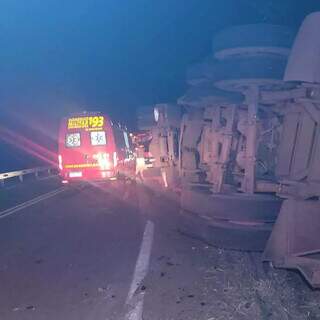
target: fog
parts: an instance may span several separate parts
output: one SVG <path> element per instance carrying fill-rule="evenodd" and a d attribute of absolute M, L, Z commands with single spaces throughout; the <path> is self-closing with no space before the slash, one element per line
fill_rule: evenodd
<path fill-rule="evenodd" d="M 205 0 L 150 1 L 144 0 L 80 0 L 76 1 L 40 0 L 21 1 L 17 0 L 2 0 L 0 15 L 0 122 L 2 126 L 45 145 L 54 151 L 57 127 L 61 117 L 75 111 L 90 110 L 105 111 L 113 118 L 125 123 L 132 129 L 135 125 L 135 110 L 137 106 L 161 102 L 174 102 L 185 90 L 185 73 L 187 66 L 202 59 L 210 52 L 212 34 L 225 26 L 248 23 L 267 22 L 297 27 L 307 13 L 319 9 L 318 1 L 305 2 L 289 0 L 280 1 L 230 0 L 219 1 Z M 29 166 L 31 162 L 0 141 L 0 171 L 15 169 L 18 166 Z"/>

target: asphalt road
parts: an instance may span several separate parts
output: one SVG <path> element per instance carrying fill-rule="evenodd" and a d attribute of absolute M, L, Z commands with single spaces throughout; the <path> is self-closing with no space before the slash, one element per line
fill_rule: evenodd
<path fill-rule="evenodd" d="M 164 193 L 160 195 L 143 187 L 116 182 L 80 186 L 61 189 L 56 180 L 42 181 L 43 187 L 19 186 L 19 193 L 13 189 L 0 191 L 2 198 L 0 217 L 0 320 L 7 320 L 52 320 L 111 320 L 115 319 L 136 320 L 167 320 L 171 319 L 192 320 L 253 319 L 320 319 L 319 292 L 311 290 L 297 273 L 263 268 L 259 254 L 231 252 L 213 248 L 179 233 L 179 208 L 172 196 Z M 1 211 L 6 213 L 1 219 Z M 51 192 L 60 189 L 58 193 Z"/>

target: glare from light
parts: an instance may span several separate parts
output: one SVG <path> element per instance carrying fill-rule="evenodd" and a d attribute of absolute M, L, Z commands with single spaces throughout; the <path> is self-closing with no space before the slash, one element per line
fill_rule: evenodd
<path fill-rule="evenodd" d="M 53 152 L 41 145 L 36 143 L 29 139 L 7 128 L 0 126 L 0 139 L 16 148 L 21 150 L 25 152 L 33 157 L 41 160 L 53 166 L 57 166 L 56 158 L 57 160 L 57 154 Z"/>
<path fill-rule="evenodd" d="M 112 166 L 112 164 L 109 158 L 109 154 L 105 153 L 98 153 L 93 156 L 95 160 L 96 159 L 101 170 L 110 170 Z"/>
<path fill-rule="evenodd" d="M 102 178 L 106 178 L 107 176 L 107 172 L 103 172 L 105 171 L 101 172 Z"/>
<path fill-rule="evenodd" d="M 157 123 L 159 120 L 159 109 L 158 108 L 154 108 L 154 118 Z"/>

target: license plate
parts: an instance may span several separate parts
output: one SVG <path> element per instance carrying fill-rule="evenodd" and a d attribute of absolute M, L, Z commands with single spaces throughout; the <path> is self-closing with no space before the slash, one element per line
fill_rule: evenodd
<path fill-rule="evenodd" d="M 82 177 L 82 172 L 70 172 L 69 175 L 70 178 L 73 178 Z"/>

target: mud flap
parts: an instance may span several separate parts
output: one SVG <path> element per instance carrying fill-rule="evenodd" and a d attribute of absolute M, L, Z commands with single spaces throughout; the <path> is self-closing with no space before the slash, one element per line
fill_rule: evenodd
<path fill-rule="evenodd" d="M 264 261 L 272 262 L 274 266 L 278 268 L 295 269 L 299 270 L 312 287 L 316 288 L 320 288 L 320 201 L 304 200 L 288 199 L 283 202 L 278 218 L 275 224 L 271 235 L 267 243 L 263 256 Z"/>

